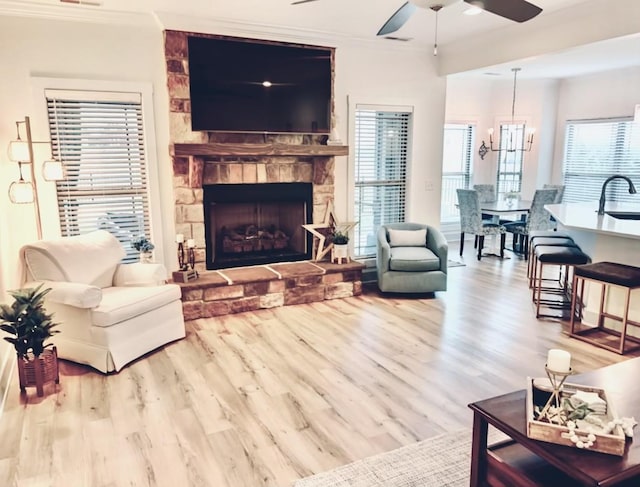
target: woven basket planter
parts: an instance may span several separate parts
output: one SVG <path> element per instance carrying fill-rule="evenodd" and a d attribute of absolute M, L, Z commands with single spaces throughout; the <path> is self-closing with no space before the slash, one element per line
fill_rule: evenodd
<path fill-rule="evenodd" d="M 53 382 L 59 385 L 59 376 L 57 354 L 57 350 L 55 346 L 44 350 L 38 358 L 31 356 L 26 360 L 18 356 L 17 358 L 20 387 L 21 392 L 26 392 L 26 387 L 36 387 L 37 394 L 40 398 L 44 395 L 43 385 Z"/>

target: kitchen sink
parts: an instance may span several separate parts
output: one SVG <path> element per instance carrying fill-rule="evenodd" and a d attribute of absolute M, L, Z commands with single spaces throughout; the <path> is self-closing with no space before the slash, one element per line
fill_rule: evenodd
<path fill-rule="evenodd" d="M 616 219 L 627 220 L 640 220 L 640 212 L 633 212 L 611 211 L 607 211 L 606 214 Z"/>

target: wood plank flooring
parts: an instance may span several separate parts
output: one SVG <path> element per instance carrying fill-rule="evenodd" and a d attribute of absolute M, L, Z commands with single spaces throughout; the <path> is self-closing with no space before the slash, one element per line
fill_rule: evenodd
<path fill-rule="evenodd" d="M 296 479 L 445 432 L 471 426 L 470 402 L 524 387 L 526 376 L 543 376 L 547 349 L 557 347 L 571 351 L 575 370 L 582 372 L 627 359 L 565 336 L 566 322 L 536 320 L 525 278 L 526 264 L 516 257 L 506 261 L 488 257 L 477 263 L 469 251 L 465 266 L 449 269 L 449 290 L 432 298 L 382 296 L 373 288 L 365 288 L 363 296 L 192 321 L 187 324 L 188 337 L 141 358 L 117 374 L 106 376 L 85 367 L 62 361 L 61 383 L 56 393 L 47 388 L 45 398 L 37 398 L 34 390 L 21 397 L 15 373 L 0 426 L 0 486 L 138 486 L 287 487 Z"/>

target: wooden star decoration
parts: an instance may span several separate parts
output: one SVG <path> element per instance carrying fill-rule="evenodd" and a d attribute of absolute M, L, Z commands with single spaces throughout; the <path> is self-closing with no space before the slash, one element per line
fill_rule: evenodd
<path fill-rule="evenodd" d="M 347 235 L 350 230 L 356 226 L 357 222 L 339 222 L 335 215 L 332 201 L 328 202 L 323 223 L 301 225 L 302 227 L 318 239 L 318 243 L 314 261 L 319 261 L 330 252 L 334 244 L 330 241 L 325 248 L 326 241 L 328 236 L 339 230 Z M 314 245 L 315 248 L 315 240 Z"/>

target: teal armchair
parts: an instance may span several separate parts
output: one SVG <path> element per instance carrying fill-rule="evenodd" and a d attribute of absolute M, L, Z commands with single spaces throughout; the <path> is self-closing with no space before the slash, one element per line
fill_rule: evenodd
<path fill-rule="evenodd" d="M 397 223 L 380 226 L 377 237 L 377 254 L 376 259 L 377 267 L 378 287 L 382 292 L 399 293 L 423 293 L 441 291 L 446 291 L 447 285 L 448 244 L 443 234 L 436 228 L 428 225 L 413 223 Z"/>

